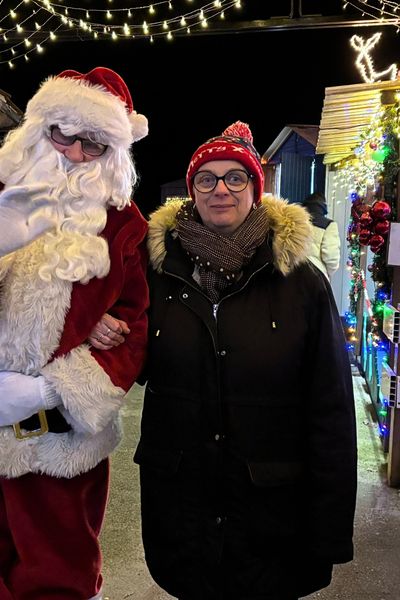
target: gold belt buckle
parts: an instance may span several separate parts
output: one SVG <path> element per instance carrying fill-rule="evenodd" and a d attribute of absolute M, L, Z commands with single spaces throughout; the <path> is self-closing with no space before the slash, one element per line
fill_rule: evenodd
<path fill-rule="evenodd" d="M 39 418 L 40 428 L 35 430 L 27 431 L 22 430 L 19 422 L 14 424 L 13 425 L 14 432 L 17 439 L 22 440 L 24 439 L 42 435 L 49 431 L 47 418 L 45 410 L 40 410 L 37 414 Z"/>

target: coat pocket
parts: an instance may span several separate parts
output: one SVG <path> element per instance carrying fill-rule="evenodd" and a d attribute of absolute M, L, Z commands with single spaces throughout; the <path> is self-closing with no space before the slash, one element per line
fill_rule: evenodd
<path fill-rule="evenodd" d="M 288 543 L 293 544 L 300 532 L 303 520 L 306 516 L 304 502 L 304 468 L 302 463 L 297 461 L 279 461 L 257 462 L 248 461 L 247 465 L 251 481 L 251 488 L 248 495 L 247 532 L 252 544 L 261 552 L 265 552 L 265 544 L 268 539 L 277 549 Z"/>
<path fill-rule="evenodd" d="M 277 487 L 295 484 L 300 480 L 301 480 L 304 474 L 304 466 L 298 462 L 251 462 L 249 460 L 247 464 L 251 480 L 256 487 Z"/>
<path fill-rule="evenodd" d="M 173 450 L 161 448 L 146 444 L 140 440 L 134 456 L 134 462 L 142 467 L 149 467 L 156 470 L 161 474 L 163 473 L 167 476 L 177 473 L 182 457 L 184 451 L 178 450 Z"/>

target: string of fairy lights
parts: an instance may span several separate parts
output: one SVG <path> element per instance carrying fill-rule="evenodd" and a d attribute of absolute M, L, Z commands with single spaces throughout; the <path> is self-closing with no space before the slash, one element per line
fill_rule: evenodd
<path fill-rule="evenodd" d="M 342 0 L 342 7 L 344 11 L 349 6 L 361 12 L 362 17 L 366 16 L 381 22 L 382 25 L 387 24 L 395 26 L 398 33 L 400 30 L 400 2 L 396 2 L 392 0 Z"/>
<path fill-rule="evenodd" d="M 210 2 L 186 0 L 186 9 L 175 6 L 174 0 L 166 0 L 133 6 L 133 0 L 128 1 L 125 6 L 116 8 L 112 6 L 112 0 L 107 0 L 107 8 L 98 8 L 99 2 L 93 2 L 97 8 L 68 5 L 47 0 L 17 0 L 12 8 L 7 7 L 2 11 L 4 0 L 0 0 L 0 65 L 6 65 L 13 69 L 20 58 L 28 61 L 35 54 L 42 54 L 48 43 L 56 42 L 63 32 L 75 33 L 78 39 L 82 41 L 92 39 L 107 39 L 116 42 L 122 39 L 147 38 L 151 43 L 157 38 L 164 38 L 171 41 L 176 34 L 190 34 L 194 28 L 207 28 L 212 20 L 225 18 L 225 13 L 230 10 L 242 8 L 241 0 L 214 0 Z"/>
<path fill-rule="evenodd" d="M 392 268 L 388 266 L 386 259 L 390 221 L 397 219 L 396 208 L 396 185 L 400 162 L 399 152 L 400 134 L 400 91 L 395 89 L 389 103 L 382 103 L 380 108 L 360 134 L 358 142 L 350 156 L 335 164 L 333 195 L 333 202 L 340 188 L 351 201 L 351 215 L 347 231 L 348 252 L 347 267 L 350 276 L 349 309 L 345 316 L 348 345 L 349 351 L 354 351 L 356 346 L 360 341 L 357 336 L 365 333 L 356 325 L 360 314 L 358 309 L 361 298 L 369 318 L 369 325 L 366 336 L 366 349 L 374 358 L 376 364 L 389 362 L 389 342 L 383 331 L 384 316 L 390 303 L 393 279 Z M 380 34 L 375 34 L 366 40 L 359 36 L 353 36 L 350 41 L 352 46 L 359 54 L 355 63 L 364 81 L 370 83 L 382 79 L 382 75 L 395 79 L 398 72 L 395 64 L 380 72 L 375 70 L 370 52 L 374 49 L 380 38 Z M 389 433 L 389 419 L 388 400 L 382 396 L 379 412 L 379 431 L 384 438 Z M 370 298 L 367 287 L 367 274 L 364 269 L 366 255 L 370 260 L 366 268 L 374 286 L 374 296 Z"/>
<path fill-rule="evenodd" d="M 400 108 L 400 93 L 395 93 L 394 104 L 382 107 L 370 124 L 361 134 L 359 144 L 354 150 L 354 156 L 337 165 L 336 184 L 345 188 L 352 202 L 351 217 L 348 228 L 347 237 L 349 251 L 347 265 L 350 274 L 349 309 L 345 316 L 347 331 L 348 347 L 351 351 L 357 342 L 357 305 L 362 292 L 370 320 L 370 327 L 367 339 L 368 351 L 380 354 L 382 362 L 388 362 L 389 348 L 387 339 L 383 332 L 383 320 L 386 308 L 390 304 L 392 281 L 392 273 L 386 262 L 388 236 L 390 221 L 396 218 L 393 183 L 399 168 Z M 374 297 L 369 299 L 366 285 L 366 275 L 363 269 L 361 257 L 366 254 L 368 245 L 374 255 L 367 268 L 374 283 Z M 382 436 L 388 435 L 388 403 L 383 397 L 380 412 L 380 431 Z M 385 189 L 385 197 L 381 195 L 381 189 Z"/>

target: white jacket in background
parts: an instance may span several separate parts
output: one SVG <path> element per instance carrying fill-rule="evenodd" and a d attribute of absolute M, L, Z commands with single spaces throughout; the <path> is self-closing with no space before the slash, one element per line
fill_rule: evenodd
<path fill-rule="evenodd" d="M 340 261 L 340 238 L 337 223 L 333 220 L 326 229 L 321 228 L 313 225 L 313 241 L 309 258 L 313 264 L 319 268 L 326 276 L 330 280 L 339 267 Z"/>

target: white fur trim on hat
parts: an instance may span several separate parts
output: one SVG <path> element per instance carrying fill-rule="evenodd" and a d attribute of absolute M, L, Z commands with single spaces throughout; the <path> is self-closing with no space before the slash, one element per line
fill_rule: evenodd
<path fill-rule="evenodd" d="M 134 110 L 129 116 L 129 120 L 130 120 L 133 137 L 133 141 L 137 141 L 147 136 L 148 134 L 148 122 L 147 118 L 143 115 L 139 114 Z"/>
<path fill-rule="evenodd" d="M 67 124 L 73 126 L 75 133 L 86 131 L 91 132 L 103 132 L 111 146 L 128 149 L 133 142 L 145 136 L 148 130 L 146 116 L 133 113 L 129 115 L 123 102 L 116 96 L 100 85 L 92 85 L 85 81 L 66 77 L 50 77 L 41 86 L 38 91 L 27 104 L 25 119 L 40 118 L 47 127 L 56 124 Z"/>

